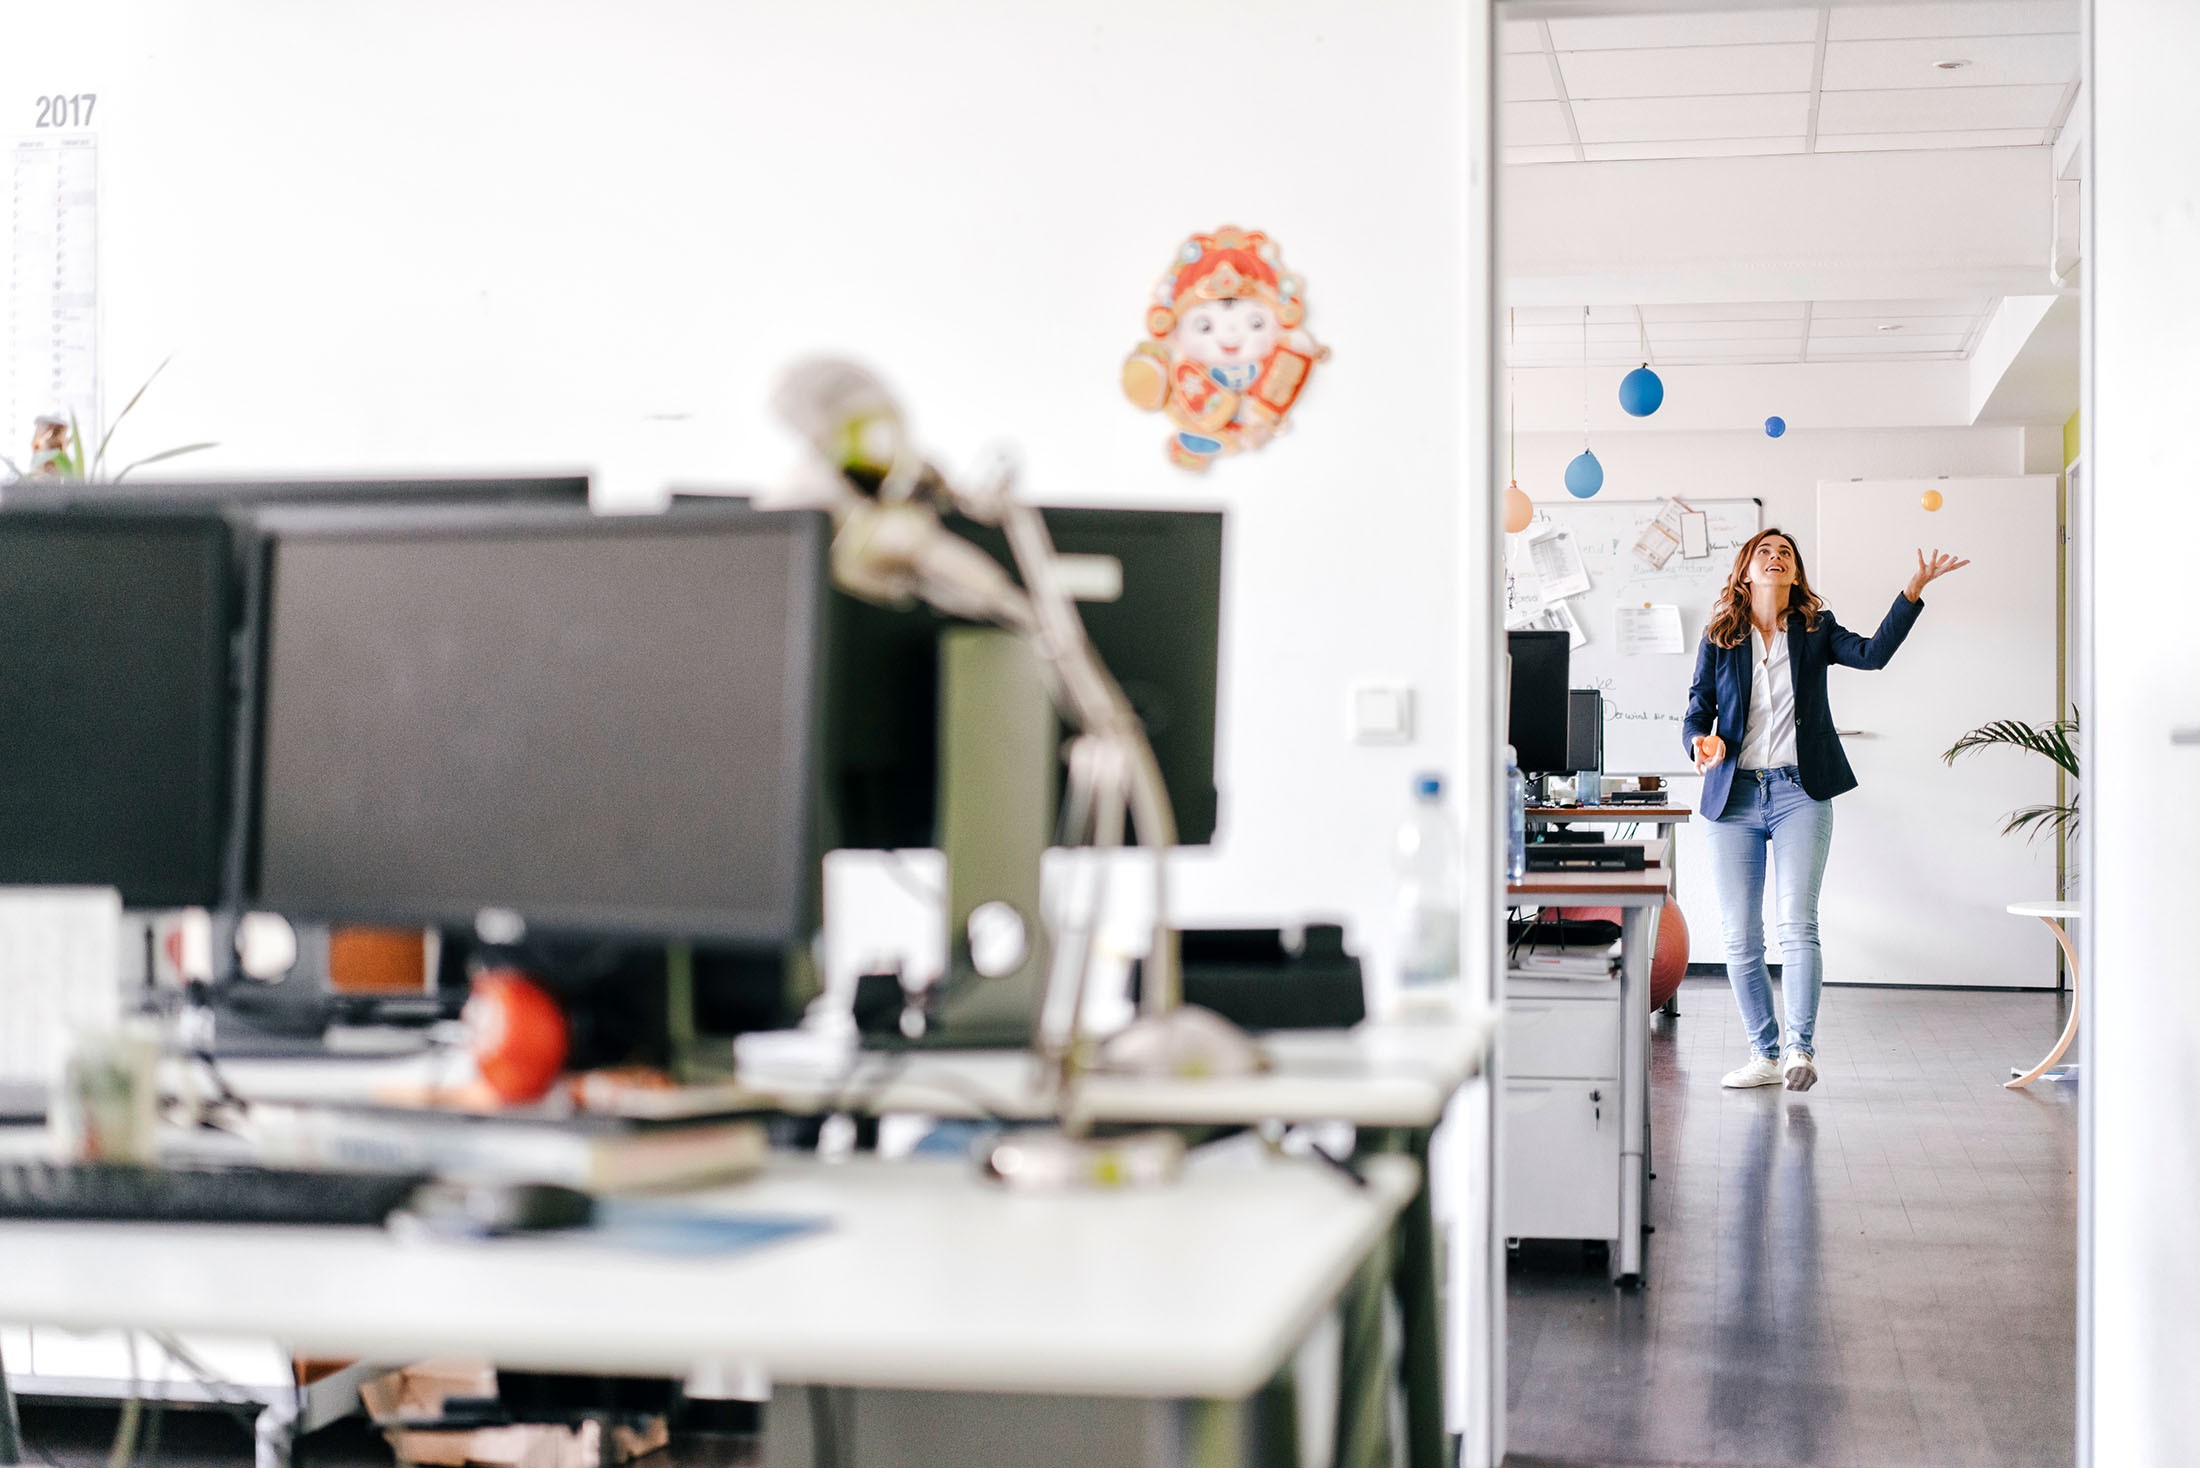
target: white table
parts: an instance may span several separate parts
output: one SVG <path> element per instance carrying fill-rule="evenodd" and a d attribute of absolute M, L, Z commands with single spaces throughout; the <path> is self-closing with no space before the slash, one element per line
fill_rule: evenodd
<path fill-rule="evenodd" d="M 1518 903 L 1557 907 L 1620 907 L 1622 914 L 1622 960 L 1620 1018 L 1621 1160 L 1619 1236 L 1610 1242 L 1609 1271 L 1615 1283 L 1639 1282 L 1643 1273 L 1648 1204 L 1649 1152 L 1648 1043 L 1650 981 L 1659 913 L 1669 896 L 1666 872 L 1652 865 L 1640 871 L 1535 871 L 1508 885 L 1508 897 Z"/>
<path fill-rule="evenodd" d="M 2071 1007 L 2066 1024 L 2058 1040 L 2046 1057 L 2028 1071 L 2011 1067 L 2012 1079 L 2004 1083 L 2006 1089 L 2023 1088 L 2055 1068 L 2074 1039 L 2079 1021 L 2080 1000 L 2079 993 L 2080 979 L 2078 957 L 2067 929 L 2067 922 L 2081 913 L 2079 904 L 2055 901 L 2009 903 L 2006 910 L 2013 915 L 2039 917 L 2054 935 L 2065 956 L 2071 980 Z"/>
<path fill-rule="evenodd" d="M 0 1223 L 0 1319 L 81 1329 L 115 1328 L 278 1336 L 296 1351 L 397 1361 L 469 1353 L 532 1369 L 677 1376 L 702 1363 L 751 1362 L 780 1382 L 941 1392 L 1006 1393 L 1203 1403 L 1239 1403 L 1263 1389 L 1391 1229 L 1422 1181 L 1408 1160 L 1370 1158 L 1365 1188 L 1303 1158 L 1193 1167 L 1177 1186 L 1099 1194 L 1018 1195 L 983 1182 L 963 1163 L 777 1160 L 756 1180 L 692 1198 L 726 1210 L 822 1215 L 829 1229 L 734 1256 L 695 1259 L 624 1253 L 547 1236 L 476 1244 L 403 1240 L 381 1231 Z"/>
<path fill-rule="evenodd" d="M 1258 1075 L 1180 1080 L 1089 1074 L 1080 1082 L 1079 1107 L 1098 1123 L 1248 1126 L 1269 1122 L 1343 1122 L 1358 1127 L 1363 1157 L 1389 1149 L 1415 1161 L 1424 1179 L 1401 1219 L 1391 1279 L 1401 1313 L 1407 1462 L 1425 1468 L 1450 1461 L 1443 1414 L 1441 1259 L 1426 1180 L 1431 1138 L 1454 1093 L 1482 1069 L 1498 1023 L 1497 1010 L 1477 1004 L 1447 1022 L 1367 1023 L 1348 1031 L 1279 1032 L 1263 1038 L 1275 1064 Z M 742 1045 L 736 1069 L 742 1083 L 787 1111 L 912 1112 L 966 1118 L 1047 1116 L 1042 1070 L 1028 1053 L 1009 1051 L 943 1050 L 862 1055 L 801 1049 L 793 1036 L 757 1036 Z M 1348 1339 L 1348 1349 L 1380 1349 L 1380 1322 L 1369 1323 L 1369 1340 Z"/>

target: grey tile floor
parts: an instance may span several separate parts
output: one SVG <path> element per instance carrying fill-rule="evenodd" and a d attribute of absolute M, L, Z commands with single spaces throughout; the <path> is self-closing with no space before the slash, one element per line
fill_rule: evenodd
<path fill-rule="evenodd" d="M 2073 1462 L 2075 1397 L 2076 1088 L 2065 1082 L 2004 1091 L 2011 1064 L 2031 1065 L 2060 1032 L 2067 1002 L 2051 995 L 1828 988 L 1822 1006 L 1817 1089 L 1722 1092 L 1718 1078 L 1747 1055 L 1738 1016 L 1722 979 L 1685 985 L 1679 1018 L 1652 1022 L 1653 1224 L 1646 1282 L 1639 1291 L 1614 1291 L 1577 1245 L 1524 1243 L 1509 1273 L 1509 1464 L 1517 1468 L 1663 1468 L 1681 1464 L 1768 1468 L 2029 1468 Z"/>

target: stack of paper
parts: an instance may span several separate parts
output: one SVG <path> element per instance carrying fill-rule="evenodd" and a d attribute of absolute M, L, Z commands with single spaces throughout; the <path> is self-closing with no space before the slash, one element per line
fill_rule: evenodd
<path fill-rule="evenodd" d="M 1509 976 L 1602 981 L 1617 978 L 1621 965 L 1619 944 L 1599 945 L 1544 945 L 1515 948 L 1510 957 Z"/>

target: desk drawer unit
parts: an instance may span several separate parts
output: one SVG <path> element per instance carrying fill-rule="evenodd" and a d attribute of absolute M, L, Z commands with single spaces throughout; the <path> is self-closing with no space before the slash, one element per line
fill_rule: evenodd
<path fill-rule="evenodd" d="M 1595 998 L 1528 998 L 1509 992 L 1505 1008 L 1504 1041 L 1507 1074 L 1515 1078 L 1613 1080 L 1618 1076 L 1620 1030 L 1616 985 L 1597 985 L 1604 993 Z"/>
<path fill-rule="evenodd" d="M 1507 1081 L 1504 1100 L 1503 1227 L 1509 1238 L 1614 1239 L 1619 1233 L 1621 1122 L 1617 1083 L 1610 1080 Z"/>

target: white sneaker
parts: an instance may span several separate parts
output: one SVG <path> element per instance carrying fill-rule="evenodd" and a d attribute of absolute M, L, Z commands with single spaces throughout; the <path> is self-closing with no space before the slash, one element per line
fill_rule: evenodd
<path fill-rule="evenodd" d="M 1721 1087 L 1734 1089 L 1759 1087 L 1781 1083 L 1782 1075 L 1780 1067 L 1772 1058 L 1753 1054 L 1746 1064 L 1724 1075 Z"/>
<path fill-rule="evenodd" d="M 1786 1050 L 1782 1071 L 1787 1089 L 1796 1092 L 1808 1091 L 1817 1082 L 1818 1074 L 1812 1055 L 1797 1046 L 1791 1046 Z"/>

